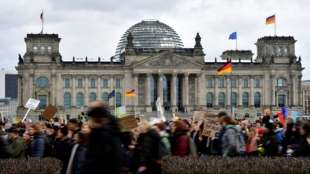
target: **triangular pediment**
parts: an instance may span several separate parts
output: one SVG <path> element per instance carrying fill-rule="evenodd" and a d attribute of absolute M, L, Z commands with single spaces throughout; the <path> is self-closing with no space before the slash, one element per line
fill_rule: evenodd
<path fill-rule="evenodd" d="M 149 57 L 134 64 L 133 66 L 135 69 L 144 68 L 152 69 L 167 68 L 171 68 L 176 69 L 180 68 L 191 69 L 201 69 L 203 65 L 198 63 L 194 62 L 191 57 L 187 56 L 183 56 L 170 52 L 163 52 L 165 53 L 160 53 L 157 55 Z"/>

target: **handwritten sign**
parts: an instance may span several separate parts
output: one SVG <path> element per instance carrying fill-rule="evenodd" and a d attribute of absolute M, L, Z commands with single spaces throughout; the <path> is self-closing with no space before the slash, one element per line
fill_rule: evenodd
<path fill-rule="evenodd" d="M 40 102 L 41 101 L 31 98 L 29 98 L 25 105 L 26 108 L 34 110 L 37 108 Z"/>

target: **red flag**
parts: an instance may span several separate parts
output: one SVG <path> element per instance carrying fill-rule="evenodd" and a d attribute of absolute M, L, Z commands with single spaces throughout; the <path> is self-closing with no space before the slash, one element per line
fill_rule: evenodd
<path fill-rule="evenodd" d="M 280 122 L 284 127 L 286 123 L 286 121 L 284 115 L 283 116 L 282 112 L 278 112 L 278 114 L 277 112 L 278 118 Z"/>

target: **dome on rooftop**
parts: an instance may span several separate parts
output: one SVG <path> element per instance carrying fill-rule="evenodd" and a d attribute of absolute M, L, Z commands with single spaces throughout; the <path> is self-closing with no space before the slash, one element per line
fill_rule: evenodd
<path fill-rule="evenodd" d="M 116 55 L 118 55 L 123 52 L 126 46 L 127 42 L 127 37 L 129 33 L 131 33 L 133 37 L 133 44 L 135 48 L 153 48 L 157 49 L 164 48 L 179 48 L 183 47 L 183 44 L 180 38 L 173 28 L 157 20 L 144 20 L 132 26 L 124 33 L 119 42 L 116 51 Z"/>

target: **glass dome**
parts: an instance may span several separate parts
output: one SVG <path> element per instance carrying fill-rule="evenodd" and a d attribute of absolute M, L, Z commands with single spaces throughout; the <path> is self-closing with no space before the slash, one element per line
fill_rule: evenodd
<path fill-rule="evenodd" d="M 119 42 L 116 51 L 116 55 L 118 55 L 123 52 L 126 46 L 127 42 L 127 37 L 130 31 L 133 37 L 133 44 L 135 48 L 179 48 L 183 47 L 183 44 L 180 38 L 173 28 L 157 20 L 144 20 L 132 26 L 124 33 Z"/>

